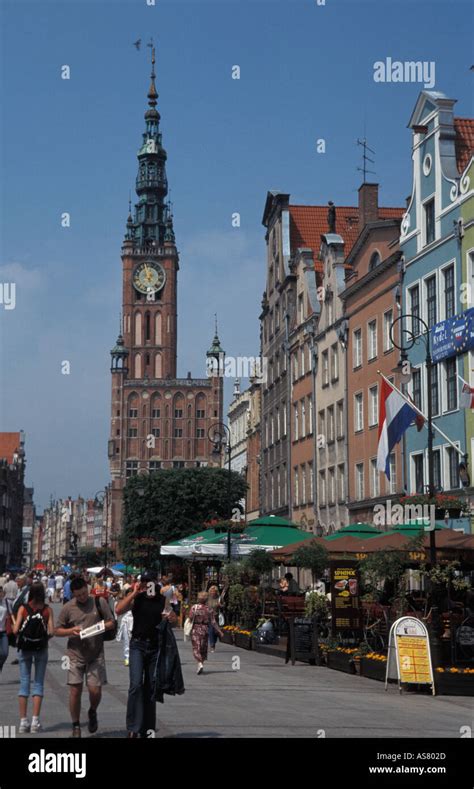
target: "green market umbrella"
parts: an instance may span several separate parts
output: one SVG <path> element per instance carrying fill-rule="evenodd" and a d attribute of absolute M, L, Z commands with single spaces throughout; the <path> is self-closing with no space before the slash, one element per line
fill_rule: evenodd
<path fill-rule="evenodd" d="M 258 526 L 280 526 L 294 528 L 298 528 L 297 524 L 280 517 L 272 515 L 264 516 L 250 522 L 249 523 L 247 528 Z"/>
<path fill-rule="evenodd" d="M 347 526 L 328 536 L 324 537 L 325 540 L 329 541 L 348 536 L 359 538 L 368 538 L 378 536 L 384 533 L 368 523 L 354 523 Z"/>
<path fill-rule="evenodd" d="M 429 533 L 425 526 L 423 519 L 421 519 L 421 522 L 417 521 L 413 521 L 393 526 L 390 531 L 383 533 L 388 534 L 403 534 L 409 537 L 414 536 L 423 532 Z M 435 531 L 439 531 L 447 528 L 443 521 L 435 521 Z"/>
<path fill-rule="evenodd" d="M 283 519 L 278 519 L 270 517 L 254 521 L 239 533 L 233 532 L 231 536 L 232 546 L 232 554 L 239 556 L 247 555 L 256 549 L 271 550 L 308 539 L 314 539 L 314 534 L 303 531 Z M 189 558 L 193 556 L 207 556 L 224 557 L 227 552 L 227 531 L 216 532 L 213 528 L 162 546 L 161 555 L 174 555 Z"/>

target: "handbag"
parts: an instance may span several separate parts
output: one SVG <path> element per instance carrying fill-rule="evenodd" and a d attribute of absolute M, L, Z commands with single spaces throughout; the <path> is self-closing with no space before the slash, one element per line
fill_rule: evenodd
<path fill-rule="evenodd" d="M 225 624 L 225 618 L 223 613 L 221 612 L 219 612 L 218 617 L 218 623 L 219 627 L 223 627 Z"/>
<path fill-rule="evenodd" d="M 13 632 L 13 622 L 11 614 L 7 614 L 5 622 L 5 630 L 7 637 L 9 647 L 16 647 L 17 641 L 17 636 Z"/>
<path fill-rule="evenodd" d="M 191 635 L 194 624 L 194 620 L 196 611 L 195 607 L 192 619 L 189 618 L 189 615 L 186 619 L 183 628 L 184 639 L 187 640 Z"/>

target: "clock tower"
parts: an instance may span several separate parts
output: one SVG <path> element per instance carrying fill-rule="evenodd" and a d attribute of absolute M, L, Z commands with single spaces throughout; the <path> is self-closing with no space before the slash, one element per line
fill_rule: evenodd
<path fill-rule="evenodd" d="M 110 436 L 108 450 L 111 479 L 107 499 L 109 534 L 113 545 L 121 530 L 123 488 L 127 478 L 136 474 L 149 474 L 168 468 L 203 466 L 211 462 L 212 444 L 207 436 L 211 425 L 222 420 L 224 355 L 217 334 L 207 355 L 208 378 L 193 379 L 190 372 L 185 379 L 177 378 L 177 277 L 179 266 L 170 202 L 166 202 L 168 187 L 166 172 L 167 155 L 162 143 L 155 79 L 155 51 L 153 47 L 151 81 L 148 93 L 148 108 L 145 113 L 145 128 L 138 154 L 138 171 L 136 181 L 137 201 L 132 215 L 131 202 L 122 249 L 122 314 L 119 336 L 111 354 L 112 400 Z M 210 355 L 218 362 L 209 364 Z"/>

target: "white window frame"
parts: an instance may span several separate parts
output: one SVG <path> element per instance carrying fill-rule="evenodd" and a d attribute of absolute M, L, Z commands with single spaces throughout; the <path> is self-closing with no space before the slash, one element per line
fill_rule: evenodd
<path fill-rule="evenodd" d="M 367 322 L 367 356 L 369 362 L 377 358 L 378 347 L 377 336 L 377 319 L 373 318 Z M 372 327 L 374 327 L 374 331 L 372 331 Z"/>
<path fill-rule="evenodd" d="M 357 369 L 361 367 L 363 363 L 363 355 L 362 334 L 362 330 L 360 327 L 353 330 L 353 369 Z"/>
<path fill-rule="evenodd" d="M 446 270 L 452 267 L 454 275 L 453 279 L 454 283 L 454 315 L 456 315 L 458 310 L 457 297 L 458 290 L 457 285 L 457 280 L 456 261 L 454 257 L 439 268 L 439 284 L 443 286 L 442 291 L 443 289 L 442 297 L 439 304 L 439 321 L 446 320 L 445 288 L 445 274 Z M 441 290 L 440 286 L 439 290 Z"/>
<path fill-rule="evenodd" d="M 373 427 L 378 425 L 378 383 L 368 388 L 368 420 L 369 427 Z M 373 393 L 375 390 L 375 411 L 374 408 L 374 402 Z"/>
<path fill-rule="evenodd" d="M 364 430 L 364 415 L 363 392 L 361 391 L 354 393 L 354 432 L 356 433 L 360 432 Z"/>
<path fill-rule="evenodd" d="M 370 458 L 370 471 L 371 477 L 370 484 L 371 496 L 375 498 L 376 497 L 380 496 L 380 484 L 379 471 L 377 468 L 377 458 Z"/>
<path fill-rule="evenodd" d="M 393 310 L 391 309 L 384 312 L 383 317 L 383 348 L 384 352 L 389 352 L 394 348 L 393 344 L 390 338 L 390 329 L 393 323 Z"/>
<path fill-rule="evenodd" d="M 364 463 L 355 463 L 355 486 L 356 500 L 359 501 L 363 500 L 365 496 L 365 490 L 364 467 Z M 362 484 L 360 486 L 360 480 L 362 480 Z M 359 473 L 362 472 L 362 474 Z"/>

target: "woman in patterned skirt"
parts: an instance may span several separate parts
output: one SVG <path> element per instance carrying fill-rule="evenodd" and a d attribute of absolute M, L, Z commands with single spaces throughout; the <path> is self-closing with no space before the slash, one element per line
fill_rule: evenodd
<path fill-rule="evenodd" d="M 198 663 L 197 673 L 201 674 L 203 670 L 203 663 L 207 659 L 208 651 L 209 628 L 213 628 L 216 633 L 222 638 L 223 634 L 216 621 L 214 610 L 207 605 L 208 599 L 208 592 L 200 592 L 198 595 L 198 601 L 196 605 L 192 606 L 189 615 L 193 625 L 191 634 L 191 638 L 194 658 Z"/>

